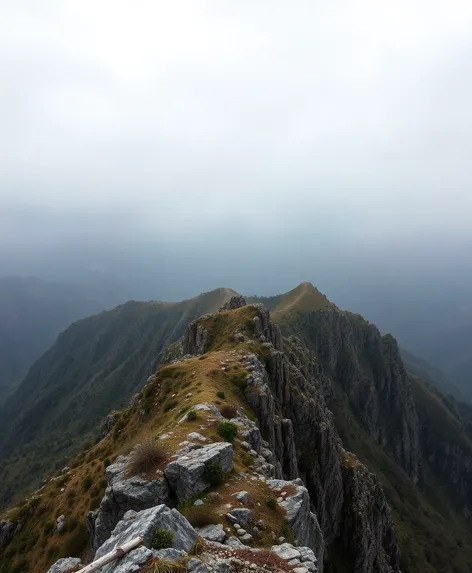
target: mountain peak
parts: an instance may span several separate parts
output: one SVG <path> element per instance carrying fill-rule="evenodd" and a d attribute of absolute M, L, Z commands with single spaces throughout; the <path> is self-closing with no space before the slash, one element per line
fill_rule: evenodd
<path fill-rule="evenodd" d="M 334 308 L 333 304 L 309 282 L 302 282 L 294 289 L 280 296 L 278 301 L 271 312 L 279 317 L 290 312 L 304 312 L 318 310 L 326 308 Z"/>

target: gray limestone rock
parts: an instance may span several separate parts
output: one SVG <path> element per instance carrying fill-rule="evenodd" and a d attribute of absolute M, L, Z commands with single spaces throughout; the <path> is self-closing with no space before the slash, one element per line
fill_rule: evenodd
<path fill-rule="evenodd" d="M 236 492 L 235 496 L 238 501 L 245 505 L 249 502 L 249 495 L 247 491 L 241 491 L 237 493 Z"/>
<path fill-rule="evenodd" d="M 234 536 L 230 536 L 225 542 L 225 545 L 227 545 L 233 548 L 241 547 L 244 545 L 243 544 L 238 538 Z"/>
<path fill-rule="evenodd" d="M 123 573 L 127 571 L 138 571 L 140 566 L 144 565 L 154 554 L 151 550 L 153 537 L 156 530 L 161 529 L 173 532 L 172 548 L 187 552 L 192 548 L 197 539 L 197 533 L 184 517 L 176 509 L 172 509 L 162 504 L 140 512 L 128 511 L 115 528 L 111 536 L 96 552 L 95 560 L 112 551 L 114 547 L 128 542 L 139 536 L 143 537 L 143 546 L 131 552 L 119 562 L 108 564 L 100 573 Z M 124 569 L 126 565 L 130 569 Z"/>
<path fill-rule="evenodd" d="M 272 551 L 283 560 L 289 561 L 293 559 L 299 559 L 301 555 L 299 550 L 292 545 L 288 543 L 284 543 L 280 545 L 276 545 L 272 546 L 271 551 Z"/>
<path fill-rule="evenodd" d="M 14 536 L 18 524 L 8 520 L 2 520 L 0 523 L 0 548 L 4 548 L 10 543 Z"/>
<path fill-rule="evenodd" d="M 128 510 L 139 511 L 153 507 L 162 503 L 169 503 L 170 491 L 168 484 L 164 477 L 148 480 L 139 476 L 126 477 L 126 472 L 128 457 L 122 456 L 106 469 L 108 486 L 92 525 L 92 517 L 89 513 L 88 526 L 93 531 L 92 545 L 95 550 L 108 538 L 116 525 Z"/>
<path fill-rule="evenodd" d="M 153 552 L 155 557 L 159 559 L 163 559 L 171 561 L 177 561 L 185 557 L 187 554 L 185 551 L 177 549 L 171 548 L 165 548 L 167 549 L 155 550 Z"/>
<path fill-rule="evenodd" d="M 187 569 L 188 573 L 207 573 L 210 571 L 209 570 L 206 564 L 201 561 L 200 559 L 192 558 L 187 563 Z"/>
<path fill-rule="evenodd" d="M 67 557 L 69 558 L 61 558 L 53 565 L 48 569 L 47 573 L 67 573 L 73 570 L 82 566 L 81 560 L 78 558 Z"/>
<path fill-rule="evenodd" d="M 125 555 L 120 559 L 109 564 L 100 569 L 100 573 L 135 573 L 142 570 L 154 556 L 154 551 L 142 546 Z"/>
<path fill-rule="evenodd" d="M 227 473 L 232 470 L 232 458 L 233 450 L 231 444 L 225 443 L 213 443 L 196 450 L 192 451 L 186 455 L 181 457 L 167 465 L 164 473 L 172 489 L 176 494 L 179 500 L 187 499 L 207 489 L 211 485 L 204 478 L 205 467 L 211 463 L 218 464 L 221 468 L 223 472 Z"/>
<path fill-rule="evenodd" d="M 285 498 L 281 497 L 280 505 L 285 509 L 287 522 L 299 544 L 313 549 L 318 552 L 324 544 L 322 532 L 315 514 L 311 510 L 311 501 L 307 489 L 302 485 L 296 485 L 295 481 L 271 480 L 266 483 L 275 490 L 279 490 L 287 486 L 295 489 L 294 495 L 286 495 Z"/>
<path fill-rule="evenodd" d="M 216 524 L 214 525 L 208 525 L 201 528 L 197 528 L 196 530 L 199 536 L 207 540 L 216 542 L 223 543 L 227 536 L 227 535 L 223 528 L 222 524 Z"/>
<path fill-rule="evenodd" d="M 236 521 L 236 522 L 243 525 L 247 525 L 252 519 L 252 510 L 245 508 L 233 508 L 229 513 Z"/>

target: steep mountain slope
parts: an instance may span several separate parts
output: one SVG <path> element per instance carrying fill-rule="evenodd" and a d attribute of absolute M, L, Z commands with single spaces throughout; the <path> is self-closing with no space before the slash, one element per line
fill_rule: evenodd
<path fill-rule="evenodd" d="M 125 410 L 116 416 L 115 425 L 102 441 L 80 455 L 60 474 L 7 515 L 2 524 L 3 549 L 0 553 L 0 570 L 12 573 L 40 573 L 59 556 L 90 557 L 90 543 L 98 556 L 112 548 L 133 521 L 133 534 L 142 534 L 147 548 L 154 544 L 148 531 L 150 515 L 159 524 L 158 515 L 177 505 L 178 512 L 166 514 L 166 530 L 174 532 L 173 546 L 180 550 L 184 531 L 194 540 L 185 546 L 185 554 L 159 553 L 141 549 L 108 571 L 126 571 L 125 560 L 135 563 L 133 571 L 194 570 L 188 552 L 192 551 L 205 565 L 203 571 L 289 571 L 298 564 L 295 573 L 315 571 L 315 556 L 318 570 L 333 573 L 399 573 L 399 550 L 388 504 L 376 477 L 351 453 L 343 449 L 324 399 L 318 364 L 313 355 L 297 341 L 284 341 L 278 328 L 270 321 L 268 312 L 258 306 L 233 307 L 192 322 L 180 344 L 181 360 L 160 369 Z M 127 457 L 115 457 L 128 451 L 138 442 L 148 444 L 147 449 L 158 453 L 146 474 L 134 473 L 137 448 Z M 206 541 L 191 549 L 197 533 L 214 538 L 216 531 L 220 541 L 227 539 L 229 553 Z M 192 532 L 182 514 L 195 526 L 213 524 L 213 528 Z M 114 461 L 107 469 L 107 484 L 103 482 L 103 467 Z M 219 466 L 219 479 L 210 481 L 211 476 Z M 84 525 L 87 518 L 91 540 Z M 176 558 L 180 564 L 168 563 Z"/>
<path fill-rule="evenodd" d="M 18 385 L 32 363 L 52 344 L 59 333 L 74 321 L 104 309 L 109 308 L 120 302 L 118 293 L 84 285 L 56 283 L 29 277 L 0 277 L 0 403 Z"/>
<path fill-rule="evenodd" d="M 319 358 L 322 371 L 330 380 L 326 384 L 327 403 L 335 417 L 336 425 L 346 447 L 355 453 L 380 478 L 392 507 L 404 553 L 402 571 L 433 572 L 440 566 L 452 571 L 466 571 L 471 562 L 470 546 L 465 550 L 465 540 L 472 530 L 467 520 L 472 506 L 472 481 L 468 464 L 472 453 L 468 427 L 468 413 L 443 397 L 438 390 L 415 377 L 409 377 L 404 368 L 396 341 L 389 335 L 382 337 L 376 328 L 360 317 L 335 308 L 298 312 L 293 306 L 290 313 L 274 314 L 285 335 L 298 335 Z M 462 549 L 457 552 L 456 542 Z"/>
<path fill-rule="evenodd" d="M 324 558 L 327 573 L 387 573 L 401 569 L 402 573 L 468 573 L 472 568 L 472 408 L 443 395 L 437 389 L 405 369 L 397 343 L 390 335 L 383 336 L 360 316 L 339 310 L 307 282 L 287 294 L 264 300 L 281 330 L 269 320 L 268 313 L 256 306 L 237 307 L 233 299 L 224 312 L 202 317 L 189 326 L 182 340 L 172 345 L 164 355 L 180 362 L 163 368 L 123 413 L 110 417 L 111 434 L 72 463 L 71 473 L 47 485 L 46 512 L 72 514 L 81 549 L 88 543 L 83 527 L 87 506 L 96 507 L 105 485 L 96 482 L 92 493 L 82 493 L 82 482 L 89 475 L 99 480 L 102 460 L 124 452 L 138 441 L 164 433 L 174 449 L 189 440 L 175 424 L 186 412 L 185 408 L 200 403 L 217 405 L 224 400 L 256 419 L 272 456 L 268 458 L 277 476 L 287 479 L 303 478 L 320 528 L 313 546 Z M 112 330 L 106 347 L 84 336 L 91 347 L 84 356 L 73 344 L 77 357 L 77 370 L 69 370 L 69 361 L 63 364 L 70 383 L 60 388 L 65 397 L 77 377 L 86 385 L 90 358 L 98 347 L 104 360 L 115 365 L 113 371 L 133 355 L 128 376 L 135 376 L 135 389 L 145 382 L 152 361 L 147 337 L 138 341 L 151 309 L 143 307 L 142 321 L 134 325 L 125 344 L 117 344 L 123 327 Z M 22 544 L 30 547 L 35 562 L 44 564 L 61 553 L 59 536 L 41 538 L 36 516 L 22 536 L 15 537 L 9 548 L 16 567 Z M 106 369 L 97 374 L 115 400 L 128 377 L 108 378 Z M 24 461 L 11 454 L 3 473 L 8 484 L 23 477 L 18 469 Z M 238 468 L 254 470 L 237 443 Z M 10 435 L 12 439 L 27 434 L 27 417 Z M 48 427 L 41 441 L 46 452 L 49 431 L 60 441 L 60 430 Z M 29 502 L 13 516 L 37 512 Z M 53 404 L 37 411 L 55 415 Z M 260 441 L 255 445 L 247 438 L 256 453 L 262 452 Z M 95 388 L 90 389 L 88 404 L 92 405 Z M 26 446 L 18 450 L 19 457 L 29 452 Z M 30 459 L 41 464 L 42 453 Z M 215 396 L 221 390 L 226 398 Z M 44 431 L 39 423 L 37 435 Z M 41 440 L 34 442 L 39 451 Z"/>
<path fill-rule="evenodd" d="M 54 463 L 58 468 L 76 445 L 98 435 L 97 426 L 111 409 L 121 407 L 142 385 L 155 368 L 163 348 L 181 336 L 189 322 L 202 314 L 216 310 L 235 293 L 229 289 L 218 289 L 180 303 L 143 303 L 131 301 L 114 309 L 76 322 L 58 337 L 57 341 L 30 369 L 25 379 L 0 412 L 0 460 L 4 460 L 0 477 L 2 502 L 9 501 L 14 494 L 31 485 Z"/>

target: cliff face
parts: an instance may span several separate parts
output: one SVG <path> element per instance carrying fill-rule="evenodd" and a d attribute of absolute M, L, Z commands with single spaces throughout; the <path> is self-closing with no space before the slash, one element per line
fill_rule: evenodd
<path fill-rule="evenodd" d="M 382 337 L 377 329 L 358 316 L 338 311 L 327 311 L 310 312 L 300 316 L 295 324 L 285 324 L 286 332 L 294 332 L 300 335 L 314 351 L 326 375 L 339 385 L 348 397 L 351 409 L 371 436 L 383 447 L 408 474 L 414 483 L 418 483 L 420 476 L 421 457 L 419 442 L 419 424 L 409 380 L 401 359 L 400 353 L 395 339 L 389 335 Z"/>

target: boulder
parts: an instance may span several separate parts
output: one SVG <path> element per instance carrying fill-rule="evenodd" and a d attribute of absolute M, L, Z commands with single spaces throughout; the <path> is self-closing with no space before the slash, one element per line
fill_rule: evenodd
<path fill-rule="evenodd" d="M 301 485 L 302 481 L 298 479 L 293 481 L 275 480 L 270 480 L 266 483 L 272 488 L 278 490 L 288 486 L 295 489 L 294 495 L 287 495 L 284 500 L 279 503 L 285 509 L 287 522 L 297 541 L 301 545 L 310 548 L 321 554 L 324 548 L 324 541 L 322 532 L 315 514 L 311 512 L 311 503 L 309 494 L 307 488 Z"/>
<path fill-rule="evenodd" d="M 151 550 L 155 531 L 161 529 L 173 532 L 172 549 L 188 552 L 194 545 L 197 539 L 197 533 L 185 518 L 176 509 L 172 509 L 163 504 L 155 507 L 138 512 L 128 511 L 115 528 L 111 536 L 96 552 L 95 560 L 112 551 L 116 545 L 121 545 L 130 541 L 139 536 L 143 538 L 143 546 L 132 551 L 117 562 L 111 563 L 102 569 L 100 573 L 124 573 L 130 571 L 138 571 L 156 552 Z"/>
<path fill-rule="evenodd" d="M 249 501 L 249 495 L 247 491 L 241 491 L 235 494 L 236 499 L 244 505 L 246 505 Z"/>
<path fill-rule="evenodd" d="M 223 543 L 227 536 L 221 524 L 211 525 L 213 524 L 198 528 L 196 530 L 199 536 L 207 540 L 216 542 Z"/>
<path fill-rule="evenodd" d="M 50 567 L 47 573 L 67 573 L 82 566 L 81 560 L 78 558 L 74 558 L 70 557 L 68 558 L 62 558 L 58 560 L 55 564 Z"/>
<path fill-rule="evenodd" d="M 187 499 L 207 489 L 210 485 L 204 478 L 205 467 L 210 463 L 218 464 L 221 468 L 223 472 L 227 473 L 232 470 L 232 454 L 233 452 L 231 444 L 225 443 L 213 443 L 196 450 L 192 451 L 186 455 L 180 457 L 167 465 L 164 473 L 172 489 L 176 494 L 179 500 Z"/>
<path fill-rule="evenodd" d="M 121 558 L 101 568 L 99 573 L 136 573 L 142 570 L 154 556 L 155 552 L 145 547 L 141 546 L 127 554 Z"/>
<path fill-rule="evenodd" d="M 128 457 L 122 456 L 106 469 L 108 485 L 98 511 L 93 521 L 93 529 L 91 515 L 89 519 L 89 530 L 93 530 L 92 547 L 96 549 L 105 542 L 119 521 L 125 514 L 129 510 L 139 511 L 150 508 L 163 503 L 169 503 L 170 491 L 167 482 L 164 477 L 150 480 L 137 476 L 126 478 L 126 472 Z"/>
<path fill-rule="evenodd" d="M 252 519 L 252 510 L 245 508 L 236 508 L 229 511 L 228 519 L 234 523 L 238 523 L 243 525 L 247 525 Z"/>
<path fill-rule="evenodd" d="M 0 523 L 0 548 L 4 548 L 10 543 L 14 536 L 16 531 L 17 523 L 12 522 L 8 520 L 2 520 Z"/>

